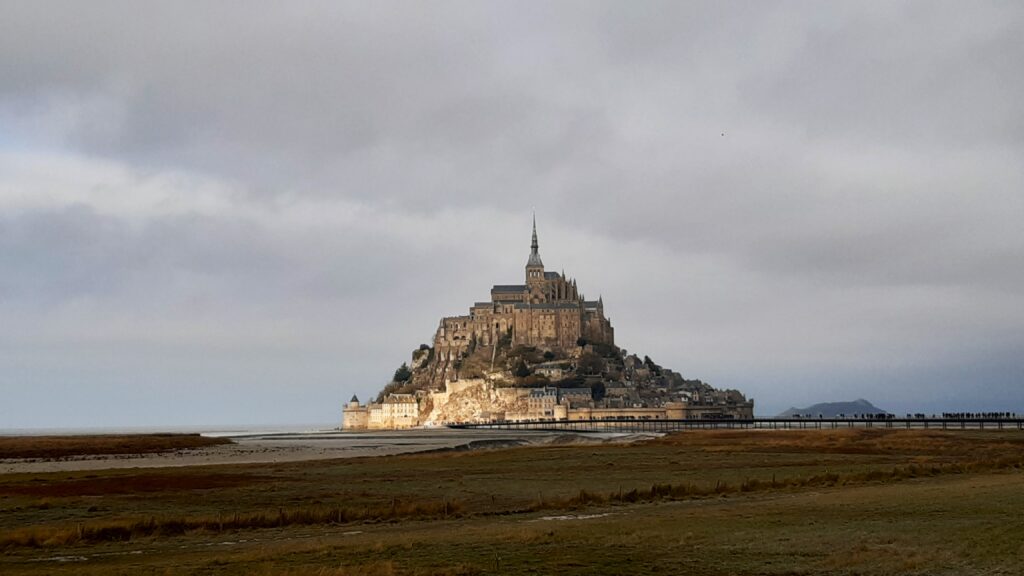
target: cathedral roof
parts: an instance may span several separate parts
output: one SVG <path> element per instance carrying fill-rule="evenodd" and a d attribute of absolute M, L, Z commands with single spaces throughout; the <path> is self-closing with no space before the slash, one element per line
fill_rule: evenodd
<path fill-rule="evenodd" d="M 518 302 L 514 304 L 514 309 L 532 309 L 536 310 L 559 309 L 579 309 L 579 304 L 575 302 L 564 302 L 542 303 L 536 303 L 538 304 Z"/>
<path fill-rule="evenodd" d="M 522 292 L 526 290 L 526 285 L 493 285 L 491 292 L 508 293 L 518 293 Z"/>
<path fill-rule="evenodd" d="M 550 280 L 552 280 L 560 278 L 560 277 L 559 273 L 550 271 L 546 271 L 544 274 L 545 279 Z"/>

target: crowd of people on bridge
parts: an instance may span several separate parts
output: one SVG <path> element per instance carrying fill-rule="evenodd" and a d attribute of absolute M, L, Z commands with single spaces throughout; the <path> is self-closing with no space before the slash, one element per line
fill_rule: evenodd
<path fill-rule="evenodd" d="M 990 420 L 1011 419 L 1017 419 L 1018 415 L 1014 412 L 943 412 L 941 418 L 948 419 L 986 419 Z M 915 417 L 923 418 L 923 415 L 915 415 Z"/>
<path fill-rule="evenodd" d="M 857 413 L 850 415 L 843 413 L 841 413 L 835 416 L 825 416 L 822 414 L 815 415 L 811 414 L 798 414 L 793 414 L 792 418 L 799 419 L 824 419 L 829 418 L 865 420 L 882 420 L 893 419 L 895 415 L 887 413 L 865 413 L 863 414 Z"/>
<path fill-rule="evenodd" d="M 919 413 L 906 413 L 906 419 L 923 419 L 972 420 L 1004 420 L 1019 419 L 1018 413 L 1013 412 L 944 412 L 940 415 Z M 850 414 L 840 413 L 834 418 L 843 419 L 866 420 L 891 420 L 896 418 L 895 414 L 883 413 L 861 413 Z M 820 414 L 816 415 L 810 414 L 794 414 L 791 418 L 800 419 L 823 419 L 830 418 Z"/>

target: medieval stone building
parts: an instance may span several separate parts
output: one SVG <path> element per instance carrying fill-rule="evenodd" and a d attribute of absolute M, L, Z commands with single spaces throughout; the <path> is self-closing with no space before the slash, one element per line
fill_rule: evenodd
<path fill-rule="evenodd" d="M 547 271 L 541 259 L 535 220 L 523 284 L 492 286 L 490 300 L 474 304 L 467 315 L 442 318 L 430 346 L 422 345 L 412 353 L 412 365 L 402 367 L 374 402 L 363 405 L 354 397 L 343 409 L 344 429 L 393 429 L 461 423 L 505 421 L 576 421 L 752 418 L 754 403 L 735 390 L 717 390 L 698 380 L 685 380 L 680 374 L 617 348 L 611 323 L 605 315 L 603 300 L 589 301 L 579 292 L 576 281 L 561 273 Z"/>
<path fill-rule="evenodd" d="M 604 314 L 603 298 L 589 302 L 579 292 L 575 279 L 569 279 L 562 273 L 546 271 L 540 255 L 535 219 L 534 221 L 530 255 L 525 267 L 525 282 L 521 284 L 492 286 L 490 301 L 474 303 L 468 315 L 442 318 L 434 339 L 434 350 L 443 359 L 453 360 L 473 343 L 489 346 L 503 338 L 508 338 L 512 345 L 527 345 L 545 349 L 570 349 L 577 346 L 577 341 L 582 338 L 592 343 L 614 344 L 614 330 Z"/>

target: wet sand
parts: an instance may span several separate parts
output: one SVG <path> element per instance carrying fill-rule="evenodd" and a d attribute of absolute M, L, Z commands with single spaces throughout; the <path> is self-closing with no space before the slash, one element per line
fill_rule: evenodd
<path fill-rule="evenodd" d="M 528 431 L 459 430 L 440 428 L 405 431 L 335 432 L 280 434 L 262 434 L 231 437 L 234 443 L 194 449 L 188 449 L 152 454 L 92 455 L 50 459 L 0 459 L 0 474 L 60 472 L 64 471 L 233 464 L 269 463 L 391 455 L 447 449 L 480 449 L 524 445 L 618 442 L 631 442 L 648 436 L 617 434 L 583 434 Z"/>

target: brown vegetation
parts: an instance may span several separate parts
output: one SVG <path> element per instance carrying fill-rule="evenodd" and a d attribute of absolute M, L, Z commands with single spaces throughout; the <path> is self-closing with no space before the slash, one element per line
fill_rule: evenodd
<path fill-rule="evenodd" d="M 109 573 L 224 574 L 392 574 L 402 576 L 445 574 L 629 573 L 772 574 L 1011 573 L 1024 559 L 1019 539 L 1024 523 L 1016 512 L 1024 503 L 1024 435 L 1017 432 L 856 430 L 819 431 L 692 431 L 632 445 L 545 446 L 297 463 L 0 475 L 0 573 L 105 574 Z M 61 558 L 89 558 L 64 564 Z"/>
<path fill-rule="evenodd" d="M 132 435 L 101 435 L 0 437 L 0 459 L 28 458 L 51 459 L 90 455 L 112 455 L 154 453 L 185 449 L 191 449 L 231 443 L 230 439 L 205 437 L 198 434 L 134 434 Z"/>
<path fill-rule="evenodd" d="M 67 525 L 35 526 L 0 533 L 0 548 L 65 546 L 80 543 L 96 543 L 114 541 L 125 541 L 152 536 L 176 536 L 195 531 L 218 532 L 249 529 L 282 528 L 280 527 L 390 521 L 405 519 L 453 518 L 461 514 L 461 505 L 454 501 L 409 502 L 394 500 L 390 506 L 368 507 L 317 507 L 255 512 L 186 517 L 130 519 L 83 523 L 72 526 Z"/>
<path fill-rule="evenodd" d="M 865 472 L 844 474 L 828 472 L 810 476 L 790 477 L 783 480 L 771 479 L 748 479 L 736 484 L 720 481 L 712 485 L 682 484 L 654 484 L 647 488 L 634 488 L 626 492 L 621 490 L 605 494 L 590 492 L 582 489 L 572 497 L 539 501 L 528 510 L 533 511 L 568 509 L 579 509 L 594 505 L 623 504 L 664 500 L 681 500 L 753 492 L 763 492 L 784 489 L 842 486 L 874 482 L 880 483 L 901 481 L 906 479 L 951 474 L 972 473 L 1024 468 L 1024 459 L 1018 458 L 1000 458 L 988 460 L 976 460 L 964 463 L 924 465 L 912 464 L 885 470 L 873 470 Z"/>
<path fill-rule="evenodd" d="M 215 489 L 240 486 L 273 479 L 269 477 L 243 474 L 233 474 L 187 473 L 158 471 L 142 475 L 128 474 L 112 476 L 78 478 L 49 481 L 38 481 L 0 484 L 0 495 L 16 495 L 42 497 L 61 497 L 94 496 L 113 494 L 125 494 Z"/>
<path fill-rule="evenodd" d="M 384 560 L 370 562 L 353 566 L 327 567 L 300 570 L 282 569 L 269 565 L 255 572 L 255 576 L 382 576 L 394 576 L 399 573 L 411 576 L 469 576 L 480 572 L 461 564 L 442 568 L 411 570 L 403 570 L 390 560 Z"/>

